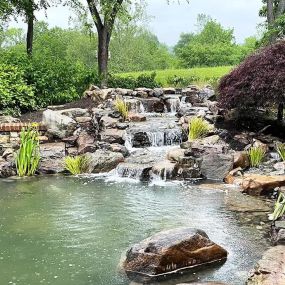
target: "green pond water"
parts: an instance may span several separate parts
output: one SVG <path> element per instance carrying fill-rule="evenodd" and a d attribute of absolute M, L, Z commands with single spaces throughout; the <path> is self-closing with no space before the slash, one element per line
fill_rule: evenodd
<path fill-rule="evenodd" d="M 217 190 L 203 190 L 196 186 L 179 185 L 153 186 L 141 184 L 106 182 L 96 178 L 49 177 L 19 180 L 0 180 L 0 284 L 35 285 L 45 284 L 62 285 L 130 285 L 130 281 L 118 272 L 118 266 L 122 253 L 133 244 L 159 231 L 183 226 L 199 228 L 205 230 L 211 239 L 229 250 L 229 258 L 225 264 L 209 268 L 200 272 L 184 274 L 159 284 L 173 285 L 182 282 L 202 280 L 218 280 L 238 285 L 244 284 L 248 272 L 260 257 L 267 246 L 261 232 L 257 231 L 254 226 L 242 226 L 234 214 L 226 210 L 224 203 L 225 192 Z"/>

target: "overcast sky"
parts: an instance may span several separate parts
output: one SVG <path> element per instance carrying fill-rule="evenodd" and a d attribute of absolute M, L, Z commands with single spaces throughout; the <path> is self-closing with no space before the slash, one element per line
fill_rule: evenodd
<path fill-rule="evenodd" d="M 195 23 L 198 14 L 203 13 L 208 15 L 222 23 L 223 26 L 233 28 L 235 29 L 235 37 L 238 42 L 243 42 L 244 39 L 249 36 L 255 35 L 257 26 L 261 21 L 258 12 L 261 6 L 261 0 L 190 0 L 190 4 L 186 4 L 186 0 L 180 0 L 180 5 L 176 2 L 168 5 L 166 0 L 148 0 L 148 4 L 147 13 L 154 17 L 149 25 L 149 27 L 158 37 L 160 41 L 172 46 L 177 42 L 181 33 L 195 31 Z M 48 21 L 51 26 L 68 27 L 68 20 L 71 13 L 68 9 L 68 8 L 60 7 L 48 9 L 48 19 L 46 19 L 43 13 L 37 15 L 37 19 Z"/>

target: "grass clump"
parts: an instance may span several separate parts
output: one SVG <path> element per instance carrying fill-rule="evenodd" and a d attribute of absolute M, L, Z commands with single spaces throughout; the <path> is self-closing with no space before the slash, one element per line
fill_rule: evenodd
<path fill-rule="evenodd" d="M 117 110 L 121 115 L 124 121 L 127 119 L 129 111 L 128 108 L 127 103 L 122 99 L 117 96 L 115 102 L 115 107 Z"/>
<path fill-rule="evenodd" d="M 205 119 L 197 117 L 195 117 L 191 119 L 189 123 L 189 140 L 191 141 L 205 137 L 210 131 L 211 130 L 211 126 L 210 125 Z"/>
<path fill-rule="evenodd" d="M 250 162 L 251 167 L 257 167 L 261 164 L 265 157 L 266 152 L 263 147 L 252 147 L 248 150 L 248 154 Z"/>
<path fill-rule="evenodd" d="M 279 143 L 277 144 L 276 145 L 276 149 L 279 155 L 283 162 L 284 160 L 285 162 L 285 144 Z"/>
<path fill-rule="evenodd" d="M 90 158 L 85 155 L 79 155 L 81 156 L 76 156 L 74 157 L 68 156 L 64 159 L 64 163 L 65 169 L 71 173 L 73 175 L 77 175 L 87 173 L 90 171 Z"/>
<path fill-rule="evenodd" d="M 269 217 L 270 220 L 275 221 L 282 217 L 285 213 L 285 195 L 282 193 L 280 193 L 277 202 L 275 204 L 275 206 L 273 214 L 270 214 Z"/>
<path fill-rule="evenodd" d="M 18 176 L 22 177 L 27 176 L 33 176 L 38 168 L 40 160 L 39 141 L 38 137 L 39 137 L 38 131 L 36 126 L 31 126 L 26 129 L 22 129 L 20 136 L 20 147 L 16 154 L 16 158 L 15 160 L 17 172 Z"/>

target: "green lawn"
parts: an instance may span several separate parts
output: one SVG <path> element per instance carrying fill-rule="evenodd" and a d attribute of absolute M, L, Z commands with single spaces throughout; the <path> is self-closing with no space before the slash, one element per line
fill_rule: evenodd
<path fill-rule="evenodd" d="M 157 75 L 155 79 L 164 86 L 170 86 L 169 80 L 175 76 L 183 78 L 187 81 L 193 79 L 193 83 L 200 85 L 200 84 L 211 83 L 212 80 L 216 80 L 220 78 L 229 72 L 233 68 L 230 66 L 223 66 L 219 67 L 209 67 L 201 68 L 181 69 L 177 69 L 159 70 L 155 71 Z M 141 72 L 137 72 L 121 73 L 117 75 L 125 77 L 131 76 L 132 77 L 137 77 L 141 74 L 149 74 L 154 71 L 143 71 Z"/>

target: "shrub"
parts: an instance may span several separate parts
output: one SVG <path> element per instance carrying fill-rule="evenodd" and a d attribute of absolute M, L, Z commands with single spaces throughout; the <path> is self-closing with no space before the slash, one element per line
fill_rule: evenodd
<path fill-rule="evenodd" d="M 273 214 L 269 215 L 269 219 L 275 221 L 282 217 L 285 213 L 285 195 L 282 193 L 281 192 L 275 204 L 275 205 Z"/>
<path fill-rule="evenodd" d="M 285 78 L 285 41 L 280 41 L 280 42 L 260 50 L 255 54 L 249 57 L 240 65 L 229 74 L 222 78 L 219 85 L 219 102 L 221 107 L 229 109 L 234 108 L 251 107 L 255 108 L 260 107 L 265 107 L 277 105 L 284 102 Z"/>
<path fill-rule="evenodd" d="M 80 155 L 82 156 L 77 156 L 73 157 L 69 156 L 64 159 L 64 161 L 65 169 L 69 171 L 72 175 L 76 175 L 80 174 L 87 173 L 90 171 L 90 159 L 85 155 Z"/>
<path fill-rule="evenodd" d="M 115 106 L 115 107 L 119 113 L 120 113 L 123 118 L 124 122 L 127 119 L 129 111 L 128 110 L 128 106 L 126 102 L 122 99 L 118 97 L 116 97 Z"/>
<path fill-rule="evenodd" d="M 156 74 L 157 73 L 153 72 L 150 74 L 142 74 L 137 77 L 136 82 L 136 87 L 144 87 L 153 89 L 154 88 L 159 87 L 158 81 L 157 83 L 155 79 L 156 78 Z"/>
<path fill-rule="evenodd" d="M 36 127 L 28 127 L 27 129 L 23 129 L 21 132 L 20 137 L 20 147 L 16 154 L 16 164 L 17 172 L 20 177 L 27 176 L 33 176 L 35 173 L 38 167 L 40 159 L 39 146 L 39 141 L 38 137 L 39 135 L 37 130 Z"/>
<path fill-rule="evenodd" d="M 248 154 L 250 161 L 251 168 L 252 167 L 257 167 L 261 164 L 264 159 L 265 155 L 266 152 L 265 152 L 264 148 L 260 147 L 252 147 L 248 150 Z"/>
<path fill-rule="evenodd" d="M 189 141 L 194 140 L 205 137 L 209 132 L 211 130 L 211 126 L 210 125 L 205 119 L 197 117 L 195 117 L 191 119 L 189 123 Z"/>
<path fill-rule="evenodd" d="M 284 160 L 285 162 L 285 144 L 279 143 L 277 144 L 276 145 L 276 149 L 279 155 L 283 162 Z"/>
<path fill-rule="evenodd" d="M 19 115 L 22 110 L 24 112 L 35 109 L 36 105 L 34 94 L 34 89 L 32 86 L 28 86 L 26 81 L 24 78 L 24 72 L 20 68 L 13 66 L 5 64 L 0 64 L 0 110 L 4 110 L 1 112 L 5 114 Z"/>

